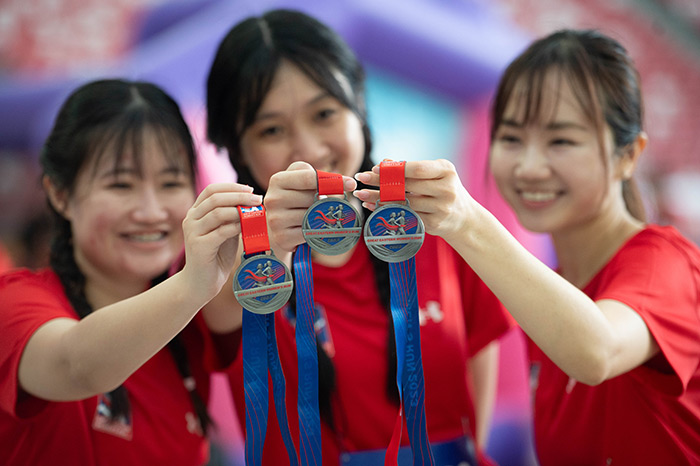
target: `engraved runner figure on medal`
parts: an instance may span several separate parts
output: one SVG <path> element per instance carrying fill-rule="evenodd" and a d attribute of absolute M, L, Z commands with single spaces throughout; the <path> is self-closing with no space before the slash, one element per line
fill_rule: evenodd
<path fill-rule="evenodd" d="M 292 293 L 293 285 L 291 274 L 287 266 L 274 255 L 269 246 L 264 208 L 260 206 L 252 207 L 239 207 L 244 248 L 243 261 L 236 271 L 234 277 L 233 286 L 234 296 L 244 309 L 257 314 L 267 314 L 277 311 L 285 305 Z M 254 242 L 248 235 L 252 233 L 258 242 Z"/>
<path fill-rule="evenodd" d="M 314 250 L 325 255 L 337 255 L 348 251 L 357 243 L 362 232 L 361 225 L 363 217 L 347 199 L 347 195 L 343 190 L 343 183 L 341 175 L 322 172 L 318 172 L 319 190 L 316 196 L 316 201 L 307 210 L 302 223 L 302 233 L 308 245 Z M 344 198 L 334 197 L 318 198 L 322 195 L 334 195 L 343 194 Z"/>
<path fill-rule="evenodd" d="M 420 249 L 424 241 L 425 229 L 422 220 L 410 207 L 405 197 L 404 184 L 404 162 L 385 162 L 380 163 L 380 200 L 376 203 L 378 207 L 365 223 L 364 232 L 365 243 L 372 254 L 386 262 L 401 262 L 414 256 Z M 380 203 L 388 202 L 380 207 Z"/>

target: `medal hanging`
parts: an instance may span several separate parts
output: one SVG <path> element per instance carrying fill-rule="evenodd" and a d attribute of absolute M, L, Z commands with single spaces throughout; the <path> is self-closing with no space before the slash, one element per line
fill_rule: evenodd
<path fill-rule="evenodd" d="M 337 255 L 348 251 L 356 244 L 362 232 L 361 228 L 362 216 L 347 199 L 347 195 L 344 191 L 342 175 L 338 174 L 317 171 L 318 189 L 315 203 L 307 210 L 302 223 L 302 232 L 306 242 L 316 252 L 326 255 Z M 342 198 L 320 196 L 345 195 Z"/>
<path fill-rule="evenodd" d="M 380 165 L 380 198 L 377 204 L 378 208 L 374 211 L 365 224 L 364 233 L 365 242 L 370 252 L 380 259 L 386 262 L 400 262 L 413 257 L 420 249 L 423 243 L 425 230 L 422 220 L 410 207 L 405 197 L 405 181 L 404 168 L 405 162 L 384 161 Z M 380 203 L 388 203 L 380 207 Z"/>
<path fill-rule="evenodd" d="M 408 205 L 405 195 L 405 162 L 385 162 L 380 163 L 380 198 L 377 204 L 384 202 L 390 203 L 376 209 L 365 224 L 365 241 L 370 251 L 380 259 L 389 263 L 391 295 L 390 300 L 396 345 L 397 363 L 397 385 L 401 402 L 393 434 L 385 456 L 385 466 L 396 465 L 405 413 L 414 466 L 434 466 L 433 454 L 428 439 L 424 405 L 425 397 L 424 378 L 420 342 L 420 328 L 416 281 L 415 255 L 423 244 L 424 228 L 422 220 Z"/>
<path fill-rule="evenodd" d="M 262 462 L 262 452 L 266 432 L 268 412 L 268 371 L 273 384 L 273 395 L 278 422 L 289 458 L 291 466 L 296 466 L 298 462 L 295 448 L 291 438 L 286 412 L 285 395 L 285 381 L 279 357 L 275 332 L 274 312 L 283 306 L 290 297 L 293 286 L 290 273 L 285 264 L 278 260 L 270 250 L 264 206 L 239 207 L 243 245 L 243 262 L 235 272 L 233 289 L 236 298 L 243 308 L 242 341 L 246 419 L 245 458 L 247 466 L 260 466 Z"/>

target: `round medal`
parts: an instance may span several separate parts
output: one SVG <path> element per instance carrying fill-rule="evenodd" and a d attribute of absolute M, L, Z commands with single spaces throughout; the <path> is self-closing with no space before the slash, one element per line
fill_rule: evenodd
<path fill-rule="evenodd" d="M 406 204 L 391 203 L 380 207 L 374 211 L 365 224 L 364 233 L 365 242 L 370 252 L 380 259 L 386 262 L 401 262 L 414 256 L 420 249 L 424 240 L 425 231 L 423 223 L 419 216 Z"/>
<path fill-rule="evenodd" d="M 327 197 L 317 200 L 306 212 L 302 226 L 302 232 L 306 242 L 314 250 L 325 255 L 337 255 L 348 251 L 356 244 L 362 232 L 361 226 L 362 216 L 346 198 Z"/>
<path fill-rule="evenodd" d="M 293 284 L 291 274 L 287 266 L 272 254 L 257 254 L 243 261 L 235 273 L 233 288 L 235 297 L 244 309 L 257 314 L 267 314 L 277 311 L 285 305 L 291 295 Z"/>

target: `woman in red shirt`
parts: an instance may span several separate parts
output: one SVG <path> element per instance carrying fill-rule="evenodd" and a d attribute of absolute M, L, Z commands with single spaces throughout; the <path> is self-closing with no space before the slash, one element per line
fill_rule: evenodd
<path fill-rule="evenodd" d="M 313 203 L 317 185 L 316 170 L 344 175 L 346 192 L 357 186 L 352 177 L 357 171 L 372 168 L 371 140 L 365 103 L 363 67 L 338 33 L 304 13 L 276 9 L 234 25 L 219 46 L 209 74 L 207 97 L 209 138 L 218 146 L 226 149 L 241 182 L 264 194 L 270 237 L 277 257 L 290 262 L 291 252 L 304 241 L 301 228 L 304 213 Z M 316 322 L 323 465 L 356 464 L 384 464 L 384 453 L 391 440 L 400 401 L 396 383 L 396 355 L 389 301 L 389 273 L 387 264 L 372 256 L 362 240 L 349 251 L 335 256 L 312 253 L 314 304 L 321 318 Z M 459 453 L 439 460 L 438 464 L 475 464 L 474 453 L 481 451 L 487 436 L 497 371 L 497 340 L 512 324 L 491 292 L 442 239 L 428 235 L 416 259 L 418 304 L 421 312 L 420 338 L 424 364 L 427 432 L 435 453 L 448 449 Z M 291 306 L 275 314 L 278 345 L 287 385 L 287 411 L 295 442 L 298 436 L 297 407 L 298 372 L 294 330 L 295 314 Z M 289 462 L 273 411 L 269 414 L 262 463 L 278 466 Z M 231 386 L 241 424 L 245 425 L 242 363 L 238 360 L 231 371 Z M 406 434 L 402 440 L 410 464 L 411 455 Z"/>
<path fill-rule="evenodd" d="M 536 41 L 509 66 L 501 80 L 493 106 L 491 139 L 490 168 L 500 191 L 526 229 L 550 235 L 558 258 L 557 274 L 526 251 L 488 211 L 474 201 L 461 184 L 452 165 L 444 161 L 413 162 L 406 165 L 408 199 L 426 223 L 426 230 L 447 240 L 491 288 L 534 343 L 531 348 L 536 447 L 541 465 L 633 465 L 652 464 L 699 465 L 700 457 L 700 250 L 674 229 L 646 223 L 643 208 L 634 186 L 633 173 L 647 141 L 642 125 L 642 102 L 638 75 L 625 49 L 616 41 L 596 31 L 563 30 Z M 356 195 L 371 207 L 377 192 L 363 190 Z M 377 175 L 367 171 L 356 178 L 363 182 L 377 184 Z"/>
<path fill-rule="evenodd" d="M 195 201 L 195 154 L 190 133 L 176 103 L 159 88 L 149 83 L 106 80 L 87 83 L 72 93 L 62 107 L 41 154 L 43 182 L 56 227 L 52 244 L 50 268 L 33 272 L 23 269 L 0 275 L 0 456 L 4 465 L 203 465 L 208 458 L 206 401 L 209 389 L 209 372 L 234 354 L 216 345 L 207 326 L 219 333 L 233 332 L 241 320 L 230 312 L 231 296 L 222 296 L 227 305 L 220 309 L 213 301 L 228 279 L 237 248 L 240 229 L 236 205 L 258 205 L 262 199 L 247 188 L 233 183 L 209 186 Z M 185 266 L 168 279 L 168 271 L 185 244 Z M 197 313 L 205 305 L 202 320 Z"/>

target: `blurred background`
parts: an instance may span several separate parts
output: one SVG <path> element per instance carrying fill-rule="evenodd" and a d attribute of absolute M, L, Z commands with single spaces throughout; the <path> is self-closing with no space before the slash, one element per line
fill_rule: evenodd
<path fill-rule="evenodd" d="M 547 239 L 521 231 L 486 176 L 485 163 L 488 146 L 488 107 L 497 79 L 509 61 L 534 38 L 563 27 L 597 28 L 623 42 L 635 60 L 641 73 L 646 105 L 646 127 L 650 140 L 638 173 L 651 221 L 674 225 L 693 240 L 700 243 L 700 150 L 696 140 L 700 125 L 700 0 L 159 0 L 0 0 L 0 269 L 11 266 L 41 267 L 47 260 L 47 229 L 37 159 L 58 107 L 71 90 L 88 80 L 107 76 L 154 81 L 178 99 L 198 142 L 204 182 L 236 178 L 225 157 L 205 141 L 205 79 L 218 42 L 236 21 L 272 8 L 289 7 L 306 11 L 332 26 L 349 42 L 368 69 L 368 112 L 376 143 L 373 158 L 405 159 L 446 158 L 454 161 L 472 194 L 492 210 L 531 251 L 553 266 Z M 503 338 L 498 398 L 488 453 L 502 465 L 533 465 L 529 399 L 522 337 L 515 331 Z M 242 442 L 227 393 L 218 380 L 213 385 L 213 412 L 219 426 L 211 465 L 243 465 Z"/>

